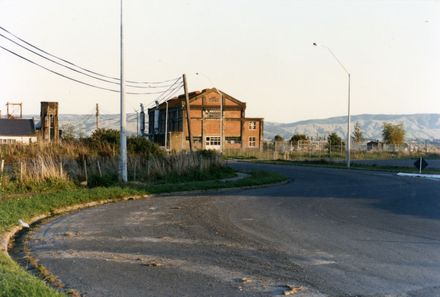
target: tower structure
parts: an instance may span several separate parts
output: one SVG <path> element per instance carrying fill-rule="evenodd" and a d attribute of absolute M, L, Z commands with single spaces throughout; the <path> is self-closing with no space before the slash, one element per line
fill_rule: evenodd
<path fill-rule="evenodd" d="M 41 126 L 41 137 L 43 141 L 47 142 L 51 142 L 58 143 L 59 141 L 59 135 L 58 108 L 58 102 L 41 102 L 41 110 L 40 114 Z"/>

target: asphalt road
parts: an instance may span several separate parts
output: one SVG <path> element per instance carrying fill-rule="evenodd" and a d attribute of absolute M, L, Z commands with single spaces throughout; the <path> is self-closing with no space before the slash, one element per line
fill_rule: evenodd
<path fill-rule="evenodd" d="M 415 158 L 411 159 L 404 159 L 382 160 L 352 160 L 352 163 L 362 164 L 365 165 L 386 166 L 404 167 L 415 168 L 414 164 L 416 160 Z M 440 160 L 438 159 L 425 159 L 428 164 L 427 169 L 426 167 L 427 170 L 432 169 L 440 169 Z"/>
<path fill-rule="evenodd" d="M 257 168 L 277 171 L 289 176 L 291 181 L 285 185 L 204 195 L 157 197 L 144 200 L 117 203 L 84 210 L 55 218 L 31 232 L 29 236 L 33 255 L 60 278 L 68 287 L 77 289 L 86 296 L 277 296 L 286 291 L 285 285 L 298 286 L 299 292 L 293 296 L 418 296 L 429 297 L 440 296 L 440 181 L 400 177 L 385 173 L 287 166 L 237 163 L 236 168 Z"/>

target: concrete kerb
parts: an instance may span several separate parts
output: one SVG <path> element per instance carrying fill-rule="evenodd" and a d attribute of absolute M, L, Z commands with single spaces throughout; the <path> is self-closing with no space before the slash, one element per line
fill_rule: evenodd
<path fill-rule="evenodd" d="M 287 179 L 280 182 L 266 184 L 249 186 L 235 187 L 216 189 L 201 190 L 183 191 L 167 193 L 153 194 L 130 196 L 120 198 L 110 199 L 79 204 L 58 209 L 51 212 L 33 217 L 27 221 L 30 226 L 44 219 L 58 215 L 78 210 L 111 203 L 114 203 L 122 201 L 137 200 L 145 199 L 153 197 L 162 197 L 178 195 L 201 194 L 225 192 L 241 189 L 243 190 L 248 189 L 261 188 L 279 185 L 283 185 L 289 183 L 291 179 Z M 21 226 L 15 226 L 0 235 L 0 252 L 4 253 L 6 256 L 10 257 L 9 252 L 8 254 L 10 240 L 19 232 L 24 228 Z M 245 173 L 243 176 L 235 177 L 235 180 L 247 177 Z"/>
<path fill-rule="evenodd" d="M 405 173 L 397 173 L 397 176 L 412 177 L 425 178 L 429 179 L 440 180 L 440 175 L 438 174 L 423 174 Z"/>

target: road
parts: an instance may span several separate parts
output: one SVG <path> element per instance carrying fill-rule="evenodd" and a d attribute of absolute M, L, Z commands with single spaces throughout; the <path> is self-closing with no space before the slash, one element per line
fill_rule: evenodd
<path fill-rule="evenodd" d="M 201 195 L 186 195 L 150 198 L 145 200 L 116 203 L 88 209 L 54 218 L 31 232 L 29 238 L 33 255 L 61 279 L 68 288 L 76 288 L 86 296 L 277 296 L 286 291 L 285 285 L 297 286 L 299 292 L 293 296 L 406 296 L 440 297 L 440 181 L 400 177 L 386 173 L 273 165 L 234 163 L 235 167 L 242 169 L 256 168 L 280 172 L 291 178 L 288 184 L 262 188 Z"/>
<path fill-rule="evenodd" d="M 404 159 L 382 160 L 352 160 L 352 163 L 367 165 L 383 166 L 387 166 L 404 167 L 415 168 L 414 164 L 416 160 L 415 158 L 411 159 Z M 440 160 L 438 159 L 426 159 L 428 165 L 426 169 L 440 169 Z"/>

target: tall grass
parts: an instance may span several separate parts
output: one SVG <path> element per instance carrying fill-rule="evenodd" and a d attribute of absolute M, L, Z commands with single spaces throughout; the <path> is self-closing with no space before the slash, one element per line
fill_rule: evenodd
<path fill-rule="evenodd" d="M 16 145 L 0 146 L 0 163 L 3 159 L 4 167 L 2 172 L 0 169 L 0 194 L 5 193 L 29 191 L 42 191 L 70 186 L 74 184 L 81 184 L 91 186 L 109 186 L 118 182 L 119 161 L 117 148 L 110 145 L 105 146 L 105 153 L 101 150 L 83 143 L 77 142 L 56 145 L 41 143 L 30 145 Z M 185 152 L 174 154 L 166 154 L 160 151 L 153 153 L 144 150 L 137 153 L 130 153 L 128 157 L 128 176 L 130 181 L 152 182 L 172 177 L 202 175 L 211 169 L 223 166 L 223 161 L 218 153 L 207 151 L 200 151 L 191 153 Z"/>

